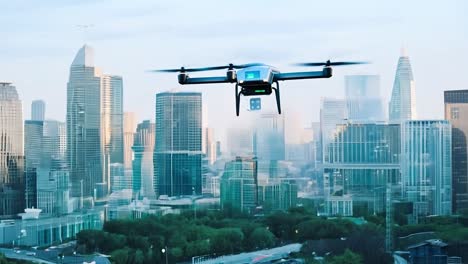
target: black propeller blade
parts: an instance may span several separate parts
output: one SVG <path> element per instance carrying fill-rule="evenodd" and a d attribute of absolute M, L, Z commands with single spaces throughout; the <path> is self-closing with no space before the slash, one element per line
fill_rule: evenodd
<path fill-rule="evenodd" d="M 329 60 L 325 62 L 316 62 L 298 63 L 297 63 L 293 65 L 300 66 L 341 66 L 350 65 L 363 64 L 367 64 L 370 62 L 357 61 L 339 62 L 332 62 Z"/>
<path fill-rule="evenodd" d="M 209 71 L 226 69 L 230 69 L 230 70 L 234 69 L 238 69 L 255 66 L 260 66 L 265 64 L 262 63 L 248 63 L 250 64 L 245 64 L 237 65 L 231 64 L 223 66 L 216 66 L 197 68 L 187 68 L 183 67 L 176 69 L 168 69 L 152 70 L 152 72 L 192 72 Z"/>

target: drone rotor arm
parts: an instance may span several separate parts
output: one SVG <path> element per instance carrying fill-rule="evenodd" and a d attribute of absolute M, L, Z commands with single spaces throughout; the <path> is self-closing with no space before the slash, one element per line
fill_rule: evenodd
<path fill-rule="evenodd" d="M 228 83 L 232 82 L 225 76 L 221 76 L 223 77 L 189 77 L 181 84 L 203 84 L 222 83 Z"/>
<path fill-rule="evenodd" d="M 297 72 L 277 73 L 275 74 L 273 80 L 276 81 L 296 80 L 303 79 L 307 79 L 326 78 L 330 78 L 332 75 L 332 69 L 328 67 L 326 68 L 325 68 L 321 71 L 301 72 Z"/>

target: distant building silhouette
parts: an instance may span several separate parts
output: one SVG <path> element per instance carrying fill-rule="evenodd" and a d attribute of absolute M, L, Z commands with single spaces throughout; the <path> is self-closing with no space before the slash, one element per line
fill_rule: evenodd
<path fill-rule="evenodd" d="M 45 112 L 46 108 L 45 101 L 41 100 L 33 100 L 31 106 L 31 120 L 45 121 Z"/>

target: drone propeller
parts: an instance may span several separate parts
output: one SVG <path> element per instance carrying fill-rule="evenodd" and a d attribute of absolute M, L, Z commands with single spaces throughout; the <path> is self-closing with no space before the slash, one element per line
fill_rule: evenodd
<path fill-rule="evenodd" d="M 238 69 L 255 66 L 260 66 L 265 64 L 261 63 L 251 63 L 247 64 L 235 65 L 231 63 L 231 64 L 223 66 L 216 66 L 197 68 L 187 68 L 183 67 L 176 69 L 168 69 L 152 70 L 152 72 L 192 72 L 209 71 L 227 69 L 231 70 L 234 69 Z"/>
<path fill-rule="evenodd" d="M 293 65 L 300 66 L 342 66 L 349 65 L 364 64 L 368 64 L 369 62 L 356 61 L 340 62 L 332 62 L 329 60 L 325 61 L 327 62 L 315 62 L 301 63 L 297 63 Z"/>

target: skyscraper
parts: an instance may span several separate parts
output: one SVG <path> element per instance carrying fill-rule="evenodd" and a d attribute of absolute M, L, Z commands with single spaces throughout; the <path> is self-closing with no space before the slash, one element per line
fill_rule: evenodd
<path fill-rule="evenodd" d="M 254 144 L 254 154 L 259 160 L 270 161 L 276 161 L 285 159 L 285 126 L 284 115 L 279 115 L 275 113 L 264 113 L 266 114 L 261 114 L 255 123 Z"/>
<path fill-rule="evenodd" d="M 67 145 L 66 136 L 66 123 L 60 121 L 52 120 L 47 120 L 43 122 L 43 152 L 44 154 L 42 158 L 43 160 L 43 164 L 48 167 L 52 167 L 52 161 L 58 161 L 63 164 L 66 164 L 66 149 Z"/>
<path fill-rule="evenodd" d="M 255 159 L 238 157 L 236 159 L 226 163 L 223 175 L 221 178 L 220 187 L 220 201 L 222 209 L 227 209 L 231 207 L 246 212 L 251 212 L 258 204 L 258 191 L 257 162 Z"/>
<path fill-rule="evenodd" d="M 209 164 L 211 165 L 215 162 L 217 157 L 216 148 L 216 143 L 214 137 L 214 129 L 212 128 L 206 128 L 205 131 L 205 141 L 206 147 L 205 145 L 206 152 L 206 156 Z"/>
<path fill-rule="evenodd" d="M 453 211 L 458 212 L 462 210 L 468 210 L 468 147 L 467 143 L 468 131 L 468 90 L 444 91 L 445 111 L 445 119 L 451 122 L 452 128 L 452 177 L 453 199 Z"/>
<path fill-rule="evenodd" d="M 0 186 L 0 218 L 4 218 L 13 217 L 17 214 L 23 211 L 25 204 L 25 198 L 24 163 L 23 138 L 22 104 L 17 93 L 16 88 L 9 83 L 1 82 L 0 85 L 0 174 L 1 181 Z"/>
<path fill-rule="evenodd" d="M 35 120 L 26 120 L 24 128 L 24 142 L 25 164 L 25 186 L 26 208 L 37 208 L 37 174 L 42 164 L 43 144 L 43 121 Z"/>
<path fill-rule="evenodd" d="M 85 44 L 78 52 L 71 65 L 69 80 L 67 87 L 67 156 L 72 186 L 72 196 L 94 197 L 95 192 L 104 195 L 110 191 L 110 164 L 116 162 L 123 163 L 123 123 L 122 100 L 122 79 L 118 76 L 103 75 L 99 69 L 94 66 L 93 58 L 94 50 Z"/>
<path fill-rule="evenodd" d="M 153 176 L 154 178 L 153 156 L 155 140 L 155 124 L 150 122 L 150 120 L 145 120 L 137 126 L 132 149 L 134 153 L 132 185 L 133 193 L 134 197 L 141 197 L 154 198 L 155 194 Z"/>
<path fill-rule="evenodd" d="M 31 106 L 31 120 L 45 121 L 45 101 L 41 100 L 33 100 Z"/>
<path fill-rule="evenodd" d="M 405 121 L 402 126 L 402 150 L 401 163 L 402 193 L 409 202 L 413 202 L 413 210 L 414 222 L 418 222 L 418 217 L 430 215 L 450 215 L 452 211 L 452 184 L 451 127 L 450 123 L 445 120 L 414 120 L 412 121 Z"/>
<path fill-rule="evenodd" d="M 409 58 L 406 53 L 403 48 L 399 59 L 394 82 L 391 98 L 389 105 L 389 122 L 402 122 L 406 120 L 411 120 L 416 119 L 416 108 L 415 87 L 412 70 Z"/>
<path fill-rule="evenodd" d="M 350 76 L 345 76 L 345 97 L 347 106 L 348 118 L 351 120 L 382 121 L 385 119 L 383 111 L 383 103 L 380 97 L 380 77 L 377 75 L 352 75 Z"/>
<path fill-rule="evenodd" d="M 37 176 L 36 190 L 37 194 L 37 208 L 41 209 L 43 214 L 56 215 L 62 215 L 68 213 L 68 205 L 70 188 L 69 187 L 69 171 L 66 165 L 66 123 L 53 120 L 45 120 L 43 124 L 40 165 L 36 172 Z"/>
<path fill-rule="evenodd" d="M 123 164 L 125 169 L 131 169 L 132 167 L 132 147 L 134 143 L 134 138 L 137 127 L 137 123 L 136 116 L 134 112 L 125 112 L 123 121 L 124 123 L 124 130 L 123 128 L 124 134 L 124 160 Z"/>
<path fill-rule="evenodd" d="M 109 85 L 103 85 L 104 91 L 108 91 L 110 105 L 108 107 L 104 101 L 103 104 L 103 109 L 107 117 L 107 112 L 109 109 L 110 120 L 109 125 L 111 130 L 110 133 L 110 163 L 124 163 L 124 124 L 123 101 L 123 86 L 122 77 L 113 75 L 105 75 L 103 78 L 104 80 L 109 79 Z"/>
<path fill-rule="evenodd" d="M 251 130 L 246 128 L 238 127 L 230 127 L 227 132 L 227 146 L 223 152 L 232 157 L 241 156 L 246 156 L 253 155 L 253 134 Z"/>
<path fill-rule="evenodd" d="M 341 99 L 322 98 L 321 104 L 320 115 L 320 123 L 321 147 L 322 149 L 321 154 L 324 162 L 326 162 L 328 158 L 328 143 L 334 138 L 336 130 L 337 124 L 342 124 L 348 117 L 346 101 Z"/>
<path fill-rule="evenodd" d="M 157 195 L 177 196 L 182 195 L 201 194 L 202 189 L 201 182 L 202 134 L 202 98 L 201 93 L 189 92 L 174 93 L 164 92 L 156 95 L 156 141 L 154 153 L 154 182 Z"/>
<path fill-rule="evenodd" d="M 398 185 L 401 183 L 399 158 L 401 145 L 400 136 L 400 124 L 389 124 L 374 122 L 351 122 L 349 123 L 337 125 L 337 131 L 333 139 L 328 145 L 327 157 L 326 158 L 327 162 L 323 164 L 324 170 L 324 189 L 327 203 L 331 203 L 336 202 L 337 197 L 345 198 L 348 196 L 352 201 L 352 207 L 370 213 L 381 212 L 385 210 L 385 188 L 387 184 Z"/>

